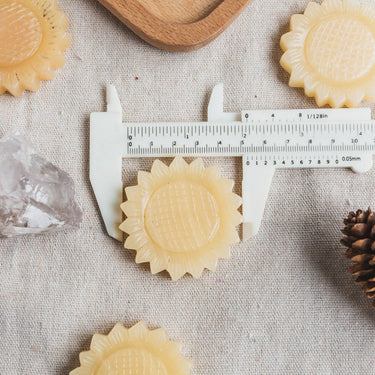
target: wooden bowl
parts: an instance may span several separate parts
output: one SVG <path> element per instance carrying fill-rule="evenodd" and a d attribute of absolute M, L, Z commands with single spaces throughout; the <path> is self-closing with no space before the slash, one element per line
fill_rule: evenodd
<path fill-rule="evenodd" d="M 248 4 L 252 0 L 97 0 L 102 4 L 112 13 L 141 38 L 156 47 L 170 51 L 189 51 L 198 49 L 210 42 L 223 32 Z"/>

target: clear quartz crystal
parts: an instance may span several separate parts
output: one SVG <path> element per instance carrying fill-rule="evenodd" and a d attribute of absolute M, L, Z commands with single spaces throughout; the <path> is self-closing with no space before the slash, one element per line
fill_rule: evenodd
<path fill-rule="evenodd" d="M 11 237 L 26 234 L 34 234 L 78 227 L 82 220 L 82 212 L 75 199 L 75 190 L 72 178 L 65 172 L 35 153 L 34 149 L 17 133 L 12 133 L 0 140 L 0 237 Z"/>

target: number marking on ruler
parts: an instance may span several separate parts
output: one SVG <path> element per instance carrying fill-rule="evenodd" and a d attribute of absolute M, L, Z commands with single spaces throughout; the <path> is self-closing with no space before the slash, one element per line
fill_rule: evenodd
<path fill-rule="evenodd" d="M 158 157 L 175 155 L 194 156 L 245 156 L 247 166 L 262 166 L 270 164 L 280 168 L 314 167 L 331 166 L 352 166 L 354 162 L 360 162 L 364 153 L 375 152 L 375 122 L 371 121 L 361 122 L 345 122 L 327 123 L 323 122 L 307 123 L 284 123 L 264 125 L 239 122 L 231 123 L 214 123 L 209 126 L 205 123 L 162 123 L 148 124 L 134 123 L 126 125 L 126 150 L 123 157 Z M 150 136 L 146 137 L 142 136 L 147 130 Z"/>

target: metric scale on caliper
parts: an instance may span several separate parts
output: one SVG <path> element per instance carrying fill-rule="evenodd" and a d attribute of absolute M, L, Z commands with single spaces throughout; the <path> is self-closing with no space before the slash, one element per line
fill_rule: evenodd
<path fill-rule="evenodd" d="M 241 156 L 243 161 L 243 179 L 242 183 L 243 241 L 258 233 L 275 168 L 351 167 L 354 172 L 365 172 L 372 168 L 372 156 L 375 152 L 375 121 L 371 120 L 371 112 L 370 108 L 350 109 L 260 110 L 246 110 L 239 113 L 223 113 L 223 84 L 218 84 L 213 90 L 208 107 L 208 122 L 128 123 L 122 124 L 122 109 L 115 87 L 111 85 L 107 87 L 107 112 L 92 113 L 90 121 L 90 179 L 108 234 L 118 240 L 122 241 L 122 232 L 117 228 L 123 219 L 120 205 L 123 200 L 122 167 L 122 158 L 149 157 L 153 158 L 179 155 L 196 157 L 215 156 Z"/>

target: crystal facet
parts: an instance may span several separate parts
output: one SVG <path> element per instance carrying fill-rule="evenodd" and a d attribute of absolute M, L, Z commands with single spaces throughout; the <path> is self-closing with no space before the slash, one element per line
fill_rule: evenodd
<path fill-rule="evenodd" d="M 78 227 L 82 220 L 82 212 L 75 199 L 74 183 L 71 177 L 65 172 L 35 153 L 34 149 L 18 134 L 13 133 L 0 140 L 0 237 L 11 237 L 26 234 L 34 234 Z"/>

